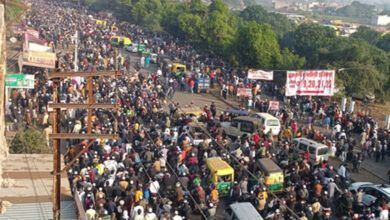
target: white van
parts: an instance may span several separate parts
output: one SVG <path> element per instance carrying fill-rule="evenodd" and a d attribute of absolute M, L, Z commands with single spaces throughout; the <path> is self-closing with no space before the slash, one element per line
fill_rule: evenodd
<path fill-rule="evenodd" d="M 256 113 L 250 116 L 256 118 L 263 120 L 262 121 L 263 126 L 264 130 L 265 135 L 266 134 L 268 133 L 271 128 L 272 130 L 272 134 L 274 135 L 278 135 L 280 131 L 280 123 L 279 119 L 267 113 Z"/>
<path fill-rule="evenodd" d="M 225 212 L 224 214 L 225 214 L 224 219 L 227 220 L 263 220 L 262 216 L 261 216 L 252 204 L 248 202 L 238 202 L 240 203 L 235 203 L 231 204 Z"/>
<path fill-rule="evenodd" d="M 328 160 L 329 154 L 329 150 L 328 146 L 319 143 L 313 140 L 312 140 L 305 138 L 296 138 L 292 141 L 295 145 L 295 150 L 299 153 L 303 153 L 307 151 L 308 149 L 310 156 L 310 158 L 311 162 L 318 163 L 321 161 Z"/>

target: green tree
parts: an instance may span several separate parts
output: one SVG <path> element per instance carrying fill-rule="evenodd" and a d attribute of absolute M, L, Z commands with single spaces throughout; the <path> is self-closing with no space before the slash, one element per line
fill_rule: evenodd
<path fill-rule="evenodd" d="M 258 68 L 271 69 L 275 67 L 280 55 L 277 41 L 276 36 L 270 25 L 264 24 L 260 25 L 253 21 L 246 24 L 240 26 L 238 30 L 237 37 L 234 44 L 236 55 L 241 66 L 245 67 L 254 68 Z"/>
<path fill-rule="evenodd" d="M 228 14 L 229 12 L 228 6 L 221 0 L 212 0 L 212 2 L 209 6 L 209 12 L 212 12 L 210 13 L 217 11 L 223 14 Z"/>
<path fill-rule="evenodd" d="M 163 10 L 163 6 L 160 0 L 140 0 L 134 5 L 132 9 L 132 13 L 134 21 L 138 24 L 144 25 L 152 30 L 157 31 L 161 31 L 162 29 L 160 24 L 161 22 Z"/>
<path fill-rule="evenodd" d="M 28 128 L 28 129 L 24 131 L 22 130 L 18 131 L 18 132 L 12 141 L 10 145 L 10 153 L 20 154 L 21 153 L 50 153 L 51 150 L 46 146 L 46 141 L 44 136 L 41 131 L 40 131 L 35 128 Z"/>
<path fill-rule="evenodd" d="M 202 26 L 203 22 L 202 23 L 202 18 L 198 15 L 183 13 L 182 13 L 177 18 L 181 32 L 182 34 L 183 32 L 183 38 L 189 41 L 189 42 L 198 44 L 202 42 L 200 34 L 202 30 Z"/>
<path fill-rule="evenodd" d="M 236 17 L 230 16 L 226 5 L 220 0 L 214 0 L 212 4 L 209 7 L 209 14 L 203 25 L 202 30 L 202 37 L 205 41 L 208 49 L 210 53 L 216 55 L 220 56 L 224 56 L 227 49 L 231 44 L 234 39 L 236 32 L 237 22 Z"/>
<path fill-rule="evenodd" d="M 377 43 L 381 36 L 379 32 L 376 31 L 369 27 L 365 26 L 360 26 L 356 32 L 351 35 L 352 37 L 357 38 L 363 39 L 369 43 L 374 45 Z"/>
<path fill-rule="evenodd" d="M 208 7 L 204 4 L 203 4 L 201 0 L 191 0 L 189 4 L 189 11 L 191 14 L 195 14 L 201 16 L 202 18 L 207 15 L 208 11 Z"/>
<path fill-rule="evenodd" d="M 379 39 L 377 43 L 377 46 L 382 49 L 388 52 L 390 52 L 390 33 L 389 33 L 387 34 L 386 34 Z"/>
<path fill-rule="evenodd" d="M 351 5 L 348 5 L 337 10 L 336 9 L 336 14 L 340 16 L 351 17 L 366 18 L 371 19 L 371 17 L 375 15 L 375 5 L 363 4 L 357 1 L 353 1 Z"/>
<path fill-rule="evenodd" d="M 313 67 L 317 68 L 320 61 L 319 57 L 321 53 L 327 51 L 326 47 L 332 43 L 336 38 L 335 31 L 329 28 L 313 24 L 302 24 L 291 34 L 286 35 L 283 41 L 284 45 L 290 48 L 290 52 L 291 51 L 305 57 L 307 62 L 307 67 L 313 68 Z"/>
<path fill-rule="evenodd" d="M 294 70 L 301 69 L 304 67 L 305 63 L 305 58 L 303 57 L 299 57 L 299 55 L 296 55 L 291 52 L 287 47 L 280 52 L 280 57 L 277 64 L 276 69 L 285 70 Z"/>
<path fill-rule="evenodd" d="M 276 13 L 268 13 L 263 7 L 259 5 L 254 5 L 256 6 L 250 6 L 248 7 L 239 14 L 240 17 L 247 21 L 255 21 L 260 24 L 269 24 L 273 27 L 272 28 L 276 33 L 279 38 L 281 38 L 284 34 L 288 32 L 293 31 L 294 27 L 288 20 L 286 16 Z"/>

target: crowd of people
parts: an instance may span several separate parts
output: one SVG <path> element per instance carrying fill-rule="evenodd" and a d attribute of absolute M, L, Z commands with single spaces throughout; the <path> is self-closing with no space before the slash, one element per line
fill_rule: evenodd
<path fill-rule="evenodd" d="M 262 84 L 250 82 L 240 77 L 220 60 L 201 55 L 189 45 L 169 36 L 162 36 L 157 39 L 156 35 L 137 26 L 118 21 L 113 17 L 103 13 L 96 14 L 79 5 L 64 6 L 61 1 L 31 0 L 31 4 L 36 10 L 28 12 L 23 19 L 23 25 L 39 31 L 40 37 L 53 47 L 57 53 L 60 71 L 85 71 L 120 70 L 123 75 L 112 77 L 98 77 L 94 78 L 93 98 L 98 103 L 110 103 L 121 104 L 118 109 L 99 109 L 92 113 L 93 134 L 118 134 L 119 138 L 115 140 L 102 139 L 94 140 L 90 147 L 67 171 L 74 196 L 78 196 L 88 219 L 142 220 L 221 219 L 224 213 L 217 214 L 223 203 L 250 202 L 265 219 L 375 219 L 388 219 L 387 203 L 384 198 L 379 198 L 374 205 L 367 207 L 363 204 L 361 190 L 354 195 L 348 190 L 350 179 L 346 162 L 351 161 L 354 167 L 352 171 L 357 172 L 363 159 L 374 155 L 379 162 L 389 153 L 387 146 L 390 137 L 387 132 L 378 128 L 377 122 L 365 115 L 349 113 L 341 110 L 335 103 L 328 105 L 320 99 L 290 98 L 279 111 L 270 112 L 281 120 L 281 132 L 277 136 L 259 131 L 244 137 L 227 137 L 218 119 L 224 120 L 224 113 L 217 115 L 214 103 L 203 108 L 203 117 L 197 118 L 178 113 L 182 105 L 169 101 L 184 79 L 172 77 L 163 70 L 154 71 L 143 63 L 146 59 L 133 60 L 126 51 L 111 45 L 109 39 L 113 34 L 128 36 L 134 41 L 145 43 L 150 51 L 182 61 L 200 74 L 208 74 L 211 79 L 221 83 L 223 96 L 233 95 L 237 86 L 253 88 L 253 100 L 244 108 L 268 112 L 268 101 L 261 97 L 262 93 L 269 93 L 279 99 L 284 98 L 282 89 L 272 84 Z M 52 99 L 53 83 L 47 79 L 47 72 L 41 68 L 24 67 L 23 73 L 35 73 L 35 88 L 28 90 L 13 90 L 7 108 L 7 120 L 15 125 L 23 122 L 28 126 L 37 126 L 42 128 L 47 137 L 51 132 L 50 112 L 47 106 Z M 315 163 L 307 153 L 295 154 L 293 138 L 304 135 L 328 146 L 330 155 L 338 157 L 345 163 L 336 168 L 326 161 Z M 208 158 L 220 157 L 234 168 L 234 181 L 225 198 L 210 180 L 206 163 Z M 256 163 L 260 158 L 269 158 L 281 167 L 285 178 L 282 192 L 276 195 L 269 190 L 264 182 L 264 174 Z M 85 109 L 61 110 L 61 132 L 86 134 L 88 130 L 88 115 Z M 86 103 L 89 96 L 85 80 L 69 78 L 61 82 L 61 101 L 67 103 Z M 65 160 L 70 162 L 79 151 L 88 146 L 91 140 L 67 140 Z M 189 128 L 189 122 L 205 123 L 207 137 L 198 144 L 193 144 Z M 74 62 L 75 54 L 66 50 L 76 46 L 78 40 L 78 62 Z M 106 20 L 106 25 L 97 25 L 91 18 Z M 115 24 L 120 32 L 115 34 L 110 27 Z"/>

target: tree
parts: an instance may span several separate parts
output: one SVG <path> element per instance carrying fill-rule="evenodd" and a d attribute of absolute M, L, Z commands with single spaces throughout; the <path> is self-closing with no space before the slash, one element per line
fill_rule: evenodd
<path fill-rule="evenodd" d="M 279 14 L 275 13 L 268 13 L 263 7 L 259 5 L 254 5 L 256 6 L 250 6 L 248 7 L 239 14 L 239 18 L 240 17 L 247 21 L 255 21 L 260 24 L 270 24 L 277 35 L 280 39 L 285 33 L 292 31 L 294 28 L 293 26 L 284 15 Z"/>
<path fill-rule="evenodd" d="M 207 44 L 207 47 L 210 53 L 216 55 L 221 56 L 225 55 L 226 50 L 231 44 L 234 38 L 236 31 L 237 22 L 236 17 L 230 16 L 226 5 L 219 0 L 214 0 L 212 4 L 209 7 L 209 12 L 207 20 L 206 19 L 202 28 L 202 39 L 204 39 Z"/>
<path fill-rule="evenodd" d="M 276 69 L 285 70 L 295 70 L 303 68 L 305 64 L 305 58 L 303 57 L 299 57 L 299 55 L 296 55 L 291 52 L 288 48 L 286 48 L 281 51 L 279 60 L 278 61 L 278 65 L 277 63 Z"/>
<path fill-rule="evenodd" d="M 46 141 L 44 136 L 41 131 L 38 130 L 34 128 L 28 128 L 26 131 L 20 130 L 16 135 L 12 141 L 10 145 L 10 152 L 18 154 L 23 153 L 49 153 L 50 149 L 46 146 Z"/>
<path fill-rule="evenodd" d="M 375 5 L 363 4 L 357 1 L 353 1 L 351 5 L 348 5 L 337 10 L 336 9 L 336 14 L 340 16 L 350 17 L 365 18 L 371 19 L 371 17 L 375 15 Z"/>
<path fill-rule="evenodd" d="M 201 16 L 202 18 L 206 16 L 208 12 L 208 7 L 204 4 L 203 4 L 201 0 L 191 0 L 189 4 L 190 9 L 189 10 L 190 13 L 193 14 Z"/>
<path fill-rule="evenodd" d="M 162 17 L 163 10 L 163 6 L 160 0 L 141 0 L 136 3 L 132 9 L 132 13 L 134 21 L 139 24 L 144 25 L 155 31 L 161 31 L 162 29 L 160 24 Z"/>
<path fill-rule="evenodd" d="M 360 26 L 356 32 L 351 35 L 352 37 L 357 38 L 363 39 L 369 43 L 373 45 L 374 45 L 377 43 L 381 36 L 380 33 L 374 30 L 369 27 L 365 26 Z"/>
<path fill-rule="evenodd" d="M 197 44 L 201 43 L 201 35 L 200 37 L 203 21 L 202 23 L 202 18 L 198 15 L 183 13 L 182 13 L 177 18 L 181 32 L 183 35 L 182 37 L 192 43 L 196 43 Z"/>
<path fill-rule="evenodd" d="M 211 13 L 217 11 L 223 14 L 228 14 L 229 12 L 228 6 L 221 0 L 212 0 L 212 2 L 209 6 L 209 12 Z"/>
<path fill-rule="evenodd" d="M 313 67 L 317 68 L 320 61 L 319 56 L 321 52 L 325 52 L 327 51 L 326 47 L 332 43 L 336 38 L 335 31 L 327 27 L 320 26 L 313 24 L 301 24 L 292 34 L 286 35 L 283 41 L 285 46 L 289 47 L 292 52 L 300 55 L 306 57 L 307 65 L 309 67 Z"/>
<path fill-rule="evenodd" d="M 253 21 L 247 24 L 241 25 L 238 30 L 237 37 L 234 44 L 236 55 L 239 62 L 242 67 L 271 69 L 275 67 L 280 55 L 277 41 L 276 36 L 272 29 L 270 25 L 264 24 L 260 25 Z"/>
<path fill-rule="evenodd" d="M 377 46 L 382 49 L 388 52 L 390 52 L 390 33 L 389 33 L 387 34 L 386 34 L 379 39 L 377 43 Z"/>

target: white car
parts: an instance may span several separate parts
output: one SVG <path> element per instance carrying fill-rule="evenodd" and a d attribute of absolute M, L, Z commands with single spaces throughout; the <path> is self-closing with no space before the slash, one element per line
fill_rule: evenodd
<path fill-rule="evenodd" d="M 359 188 L 362 190 L 363 194 L 363 199 L 362 203 L 367 206 L 374 204 L 377 199 L 382 196 L 387 200 L 387 203 L 390 202 L 390 185 L 386 184 L 374 184 L 370 182 L 354 182 L 349 188 L 349 189 L 353 194 L 357 193 L 357 192 Z"/>
<path fill-rule="evenodd" d="M 126 51 L 134 53 L 137 53 L 138 51 L 138 44 L 134 43 L 133 43 L 129 46 L 125 47 Z"/>

